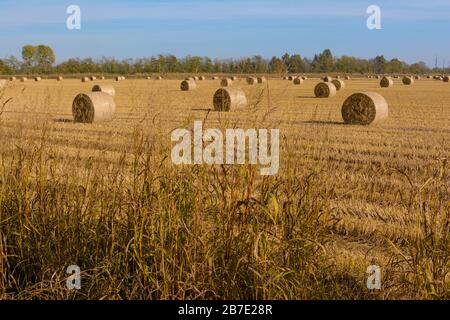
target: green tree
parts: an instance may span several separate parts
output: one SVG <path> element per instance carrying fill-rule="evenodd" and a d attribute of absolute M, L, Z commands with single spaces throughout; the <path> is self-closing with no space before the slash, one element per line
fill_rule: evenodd
<path fill-rule="evenodd" d="M 23 68 L 26 73 L 28 73 L 32 72 L 35 65 L 35 60 L 37 48 L 34 46 L 30 45 L 26 45 L 22 47 L 22 52 Z"/>
<path fill-rule="evenodd" d="M 38 45 L 36 48 L 35 54 L 35 58 L 34 58 L 36 66 L 38 72 L 49 73 L 52 71 L 52 68 L 56 60 L 56 57 L 54 52 L 53 49 L 48 46 L 44 45 Z"/>
<path fill-rule="evenodd" d="M 386 59 L 383 57 L 385 56 L 378 56 L 374 58 L 373 63 L 373 70 L 375 73 L 380 74 L 385 73 L 386 65 Z"/>
<path fill-rule="evenodd" d="M 334 70 L 334 58 L 330 49 L 326 49 L 321 53 L 323 54 L 315 55 L 313 62 L 313 67 L 315 72 L 323 73 L 330 72 Z"/>

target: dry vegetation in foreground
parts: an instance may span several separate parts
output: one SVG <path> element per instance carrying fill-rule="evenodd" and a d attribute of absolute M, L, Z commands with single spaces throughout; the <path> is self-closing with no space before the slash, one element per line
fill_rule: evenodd
<path fill-rule="evenodd" d="M 450 150 L 450 86 L 430 80 L 417 81 L 413 86 L 401 86 L 398 80 L 393 88 L 380 89 L 378 80 L 349 80 L 343 93 L 329 99 L 315 99 L 313 92 L 317 79 L 310 79 L 300 86 L 282 80 L 271 80 L 266 84 L 248 87 L 243 79 L 236 83 L 247 93 L 251 106 L 247 111 L 226 113 L 210 112 L 214 91 L 220 86 L 218 81 L 199 81 L 197 91 L 181 92 L 178 81 L 128 80 L 115 84 L 118 113 L 112 122 L 87 125 L 71 123 L 71 103 L 77 93 L 90 90 L 92 83 L 82 83 L 78 80 L 46 80 L 36 83 L 13 83 L 0 94 L 0 299 L 394 299 L 399 298 L 450 299 L 450 176 L 448 166 Z M 190 128 L 197 119 L 204 119 L 204 127 L 223 128 L 237 127 L 281 128 L 281 164 L 279 176 L 261 177 L 256 166 L 173 166 L 170 159 L 170 131 L 182 127 Z M 346 126 L 341 124 L 340 107 L 347 96 L 356 91 L 380 92 L 390 104 L 390 117 L 378 126 Z M 82 290 L 69 292 L 65 287 L 66 268 L 74 263 L 82 268 Z M 382 290 L 371 292 L 366 287 L 366 267 L 377 263 L 383 270 Z"/>

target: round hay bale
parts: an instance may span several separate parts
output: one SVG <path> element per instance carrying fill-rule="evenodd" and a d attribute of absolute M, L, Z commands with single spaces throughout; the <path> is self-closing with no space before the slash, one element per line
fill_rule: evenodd
<path fill-rule="evenodd" d="M 336 79 L 331 82 L 331 83 L 335 85 L 337 91 L 339 91 L 345 88 L 345 84 L 344 81 L 343 81 L 339 79 Z"/>
<path fill-rule="evenodd" d="M 257 83 L 258 83 L 258 82 L 257 78 L 253 77 L 248 77 L 246 80 L 247 84 L 249 85 L 253 85 Z"/>
<path fill-rule="evenodd" d="M 201 76 L 200 75 L 199 80 L 202 81 L 206 80 L 206 77 L 205 76 Z"/>
<path fill-rule="evenodd" d="M 308 78 L 309 77 L 303 76 L 302 75 L 302 80 L 306 81 Z"/>
<path fill-rule="evenodd" d="M 299 85 L 303 84 L 304 80 L 303 79 L 298 77 L 299 78 L 295 78 L 293 81 L 294 86 L 295 85 Z"/>
<path fill-rule="evenodd" d="M 403 77 L 402 81 L 404 85 L 412 85 L 414 83 L 414 79 L 412 77 L 406 76 L 404 77 Z"/>
<path fill-rule="evenodd" d="M 448 82 L 446 83 L 450 82 L 450 77 L 449 76 L 445 76 L 444 78 L 443 76 L 443 82 Z"/>
<path fill-rule="evenodd" d="M 116 76 L 115 79 L 115 81 L 121 81 L 122 79 L 122 77 L 120 76 Z"/>
<path fill-rule="evenodd" d="M 345 80 L 350 80 L 350 76 L 345 76 Z"/>
<path fill-rule="evenodd" d="M 338 75 L 334 78 L 338 79 L 341 79 L 341 76 Z"/>
<path fill-rule="evenodd" d="M 319 98 L 326 98 L 335 96 L 337 91 L 336 87 L 333 83 L 329 82 L 321 82 L 316 85 L 314 92 L 316 97 Z"/>
<path fill-rule="evenodd" d="M 223 78 L 221 81 L 221 86 L 224 87 L 228 87 L 232 85 L 233 81 L 232 79 L 228 78 Z"/>
<path fill-rule="evenodd" d="M 185 80 L 181 82 L 180 88 L 182 91 L 186 91 L 195 90 L 197 87 L 195 80 Z"/>
<path fill-rule="evenodd" d="M 158 76 L 157 75 L 156 80 L 158 80 L 158 81 L 163 79 L 162 76 Z"/>
<path fill-rule="evenodd" d="M 115 97 L 115 90 L 113 86 L 111 85 L 96 85 L 92 88 L 92 92 L 103 92 L 108 94 L 112 96 L 113 97 Z"/>
<path fill-rule="evenodd" d="M 258 77 L 257 79 L 259 84 L 266 83 L 267 81 L 268 80 L 264 77 Z"/>
<path fill-rule="evenodd" d="M 214 109 L 217 111 L 232 111 L 241 109 L 247 107 L 247 99 L 245 93 L 241 89 L 237 88 L 228 87 L 226 88 L 222 88 L 217 90 L 215 94 L 213 99 Z"/>
<path fill-rule="evenodd" d="M 321 79 L 325 82 L 332 82 L 333 78 L 332 80 L 332 77 L 328 76 L 326 76 Z"/>
<path fill-rule="evenodd" d="M 28 80 L 28 78 L 26 77 L 22 77 L 20 81 L 23 82 L 29 81 Z"/>
<path fill-rule="evenodd" d="M 195 78 L 193 77 L 186 77 L 188 78 L 183 79 L 187 81 L 191 80 L 195 81 Z"/>
<path fill-rule="evenodd" d="M 90 123 L 109 120 L 113 117 L 116 107 L 114 100 L 112 96 L 104 92 L 90 92 L 88 93 L 82 93 L 76 96 L 73 102 L 72 107 L 72 112 L 75 122 L 86 123 Z"/>
<path fill-rule="evenodd" d="M 288 76 L 288 80 L 291 81 L 295 80 L 294 79 L 294 77 L 292 76 Z"/>
<path fill-rule="evenodd" d="M 421 77 L 417 75 L 413 78 L 416 80 L 421 80 Z"/>
<path fill-rule="evenodd" d="M 218 76 L 214 76 L 210 79 L 215 80 L 219 80 L 219 77 Z"/>
<path fill-rule="evenodd" d="M 152 79 L 151 76 L 147 76 L 146 78 L 147 80 L 151 80 Z"/>
<path fill-rule="evenodd" d="M 235 76 L 233 76 L 232 75 L 231 80 L 236 81 L 239 79 Z"/>
<path fill-rule="evenodd" d="M 14 76 L 13 76 L 8 79 L 11 81 L 15 81 L 18 79 Z"/>
<path fill-rule="evenodd" d="M 96 81 L 97 79 L 97 77 L 95 76 L 91 76 L 90 79 L 92 81 Z"/>
<path fill-rule="evenodd" d="M 383 88 L 388 88 L 393 87 L 394 83 L 393 79 L 389 77 L 383 77 L 380 82 L 380 86 Z"/>
<path fill-rule="evenodd" d="M 42 78 L 38 76 L 39 77 L 35 77 L 34 80 L 36 82 L 38 82 L 42 80 Z"/>
<path fill-rule="evenodd" d="M 56 80 L 58 81 L 62 81 L 63 79 L 63 77 L 62 76 L 58 76 Z"/>
<path fill-rule="evenodd" d="M 198 81 L 199 79 L 199 77 L 197 76 L 195 76 L 193 77 L 195 81 Z"/>
<path fill-rule="evenodd" d="M 90 78 L 86 77 L 82 77 L 81 80 L 83 82 L 89 82 L 90 80 Z"/>
<path fill-rule="evenodd" d="M 359 93 L 355 93 L 346 99 L 342 107 L 342 116 L 346 124 L 353 124 L 366 125 L 378 123 L 388 117 L 388 105 L 384 97 L 377 93 L 371 92 L 363 92 Z"/>

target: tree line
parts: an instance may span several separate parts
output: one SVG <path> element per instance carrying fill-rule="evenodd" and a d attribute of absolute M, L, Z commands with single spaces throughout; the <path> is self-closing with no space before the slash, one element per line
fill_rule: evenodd
<path fill-rule="evenodd" d="M 299 54 L 285 54 L 280 57 L 274 57 L 267 59 L 258 55 L 250 57 L 235 59 L 212 59 L 208 57 L 188 56 L 181 58 L 169 54 L 153 56 L 146 58 L 118 60 L 114 58 L 103 57 L 99 59 L 88 58 L 84 59 L 71 59 L 55 65 L 56 55 L 51 47 L 44 45 L 33 46 L 29 44 L 22 47 L 22 59 L 12 56 L 0 60 L 0 74 L 69 74 L 92 73 L 118 74 L 175 73 L 232 73 L 236 74 L 269 73 L 277 74 L 290 73 L 294 74 L 303 73 L 326 73 L 330 72 L 353 73 L 404 73 L 421 74 L 433 71 L 444 71 L 442 70 L 432 70 L 423 62 L 409 64 L 396 58 L 388 60 L 381 55 L 371 59 L 363 59 L 350 56 L 334 57 L 330 49 L 325 50 L 311 59 L 303 57 Z"/>

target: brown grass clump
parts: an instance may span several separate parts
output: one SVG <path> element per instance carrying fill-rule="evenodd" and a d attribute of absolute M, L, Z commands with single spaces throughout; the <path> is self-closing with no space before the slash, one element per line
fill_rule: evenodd
<path fill-rule="evenodd" d="M 192 80 L 185 80 L 181 82 L 180 88 L 182 91 L 186 91 L 195 90 L 197 87 L 195 80 L 190 79 Z"/>
<path fill-rule="evenodd" d="M 383 88 L 388 88 L 393 87 L 394 83 L 393 79 L 389 77 L 383 77 L 380 82 L 380 86 Z"/>
<path fill-rule="evenodd" d="M 293 82 L 294 85 L 299 85 L 303 84 L 304 80 L 302 78 L 298 77 L 294 79 Z"/>
<path fill-rule="evenodd" d="M 342 116 L 346 124 L 353 124 L 366 125 L 378 123 L 388 117 L 388 105 L 385 99 L 380 94 L 372 92 L 364 92 L 360 93 L 355 93 L 346 99 L 342 107 Z"/>
<path fill-rule="evenodd" d="M 108 94 L 112 96 L 113 97 L 115 97 L 115 90 L 113 86 L 111 85 L 96 85 L 92 88 L 92 92 L 103 92 Z"/>
<path fill-rule="evenodd" d="M 337 91 L 336 87 L 333 83 L 329 82 L 322 82 L 317 84 L 314 90 L 315 96 L 318 98 L 326 98 L 335 96 Z"/>
<path fill-rule="evenodd" d="M 412 85 L 414 83 L 414 79 L 413 78 L 409 76 L 404 76 L 406 77 L 403 77 L 402 81 L 404 85 Z"/>
<path fill-rule="evenodd" d="M 337 91 L 339 91 L 345 88 L 345 83 L 344 81 L 339 79 L 336 79 L 331 82 L 332 83 L 335 85 Z"/>
<path fill-rule="evenodd" d="M 113 117 L 116 107 L 114 100 L 112 96 L 106 93 L 102 92 L 91 92 L 89 93 L 83 93 L 76 96 L 73 102 L 72 107 L 72 111 L 73 117 L 75 122 L 86 123 L 90 123 L 109 120 Z"/>
<path fill-rule="evenodd" d="M 223 87 L 228 87 L 232 85 L 233 84 L 233 80 L 230 78 L 224 78 L 221 80 L 221 84 L 219 84 Z"/>
<path fill-rule="evenodd" d="M 215 94 L 213 99 L 214 109 L 217 111 L 233 111 L 241 109 L 247 107 L 247 99 L 245 93 L 241 89 L 237 88 L 231 88 L 222 88 L 217 90 Z"/>

